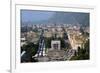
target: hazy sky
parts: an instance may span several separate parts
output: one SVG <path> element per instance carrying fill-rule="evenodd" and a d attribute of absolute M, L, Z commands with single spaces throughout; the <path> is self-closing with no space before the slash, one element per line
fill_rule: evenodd
<path fill-rule="evenodd" d="M 89 13 L 84 13 L 80 12 L 82 13 L 78 12 L 58 12 L 54 11 L 56 12 L 52 11 L 46 11 L 32 10 L 21 10 L 21 22 L 24 23 L 28 22 L 28 23 L 32 22 L 30 23 L 36 23 L 41 24 L 39 23 L 44 24 L 53 23 L 57 23 L 66 24 L 64 23 L 69 24 L 84 24 L 89 25 Z M 43 21 L 44 20 L 46 21 Z"/>
<path fill-rule="evenodd" d="M 43 20 L 50 19 L 48 18 L 52 17 L 55 12 L 41 11 L 27 10 L 21 10 L 21 16 L 22 22 L 33 22 Z"/>

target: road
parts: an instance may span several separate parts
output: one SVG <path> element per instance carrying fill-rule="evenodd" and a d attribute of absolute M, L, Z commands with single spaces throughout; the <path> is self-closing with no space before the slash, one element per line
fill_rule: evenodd
<path fill-rule="evenodd" d="M 65 58 L 66 60 L 70 60 L 72 57 L 73 56 L 75 55 L 75 51 L 77 50 L 72 49 L 68 49 L 65 53 Z"/>
<path fill-rule="evenodd" d="M 44 30 L 42 29 L 39 40 L 39 45 L 38 50 L 36 56 L 40 57 L 43 56 L 44 56 L 45 52 L 45 46 L 44 35 L 43 37 L 44 33 Z"/>

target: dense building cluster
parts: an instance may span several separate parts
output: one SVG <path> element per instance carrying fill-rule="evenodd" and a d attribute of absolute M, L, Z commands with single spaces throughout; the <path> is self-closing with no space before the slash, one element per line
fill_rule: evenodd
<path fill-rule="evenodd" d="M 21 61 L 24 62 L 36 62 L 40 61 L 38 62 L 51 61 L 62 61 L 69 60 L 74 56 L 77 54 L 78 50 L 78 48 L 84 48 L 84 44 L 89 40 L 89 27 L 82 27 L 78 25 L 74 25 L 74 26 L 70 24 L 47 24 L 49 25 L 43 24 L 38 24 L 36 25 L 32 24 L 34 25 L 22 26 L 21 29 Z M 29 57 L 27 61 L 25 58 Z M 30 43 L 33 43 L 33 45 L 30 45 Z M 30 50 L 31 48 L 31 52 Z"/>

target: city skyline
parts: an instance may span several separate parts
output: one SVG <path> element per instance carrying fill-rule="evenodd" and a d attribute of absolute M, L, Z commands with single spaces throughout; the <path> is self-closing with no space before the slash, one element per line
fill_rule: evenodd
<path fill-rule="evenodd" d="M 20 50 L 21 58 L 21 63 L 36 62 L 44 62 L 59 61 L 63 61 L 80 60 L 89 60 L 90 58 L 90 45 L 89 47 L 90 41 L 90 36 L 89 38 L 90 33 L 89 28 L 90 30 L 89 23 L 90 23 L 89 18 L 90 18 L 89 13 L 71 12 L 65 12 L 49 11 L 45 11 L 27 10 L 21 10 L 21 35 L 20 39 L 21 45 L 20 44 L 21 52 Z M 27 26 L 22 26 L 25 25 Z"/>

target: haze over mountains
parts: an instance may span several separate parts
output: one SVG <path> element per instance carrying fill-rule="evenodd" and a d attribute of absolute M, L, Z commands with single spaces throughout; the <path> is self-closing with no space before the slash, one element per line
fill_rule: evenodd
<path fill-rule="evenodd" d="M 22 18 L 21 19 L 22 26 L 23 25 L 31 24 L 29 25 L 38 24 L 48 24 L 46 25 L 51 24 L 56 24 L 54 23 L 59 24 L 67 24 L 78 25 L 76 24 L 80 25 L 81 24 L 83 26 L 89 26 L 89 13 L 85 13 L 71 12 L 54 12 L 54 14 L 49 18 L 44 20 L 34 21 L 30 21 L 24 22 Z M 47 11 L 42 11 L 45 12 Z M 49 13 L 50 13 L 50 12 L 49 11 Z M 34 20 L 34 19 L 33 18 L 33 20 Z"/>

